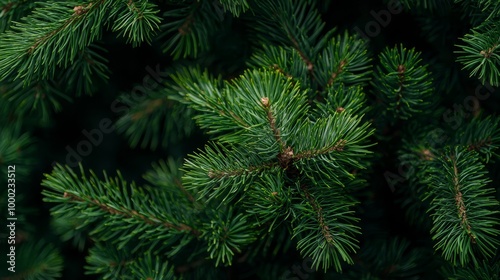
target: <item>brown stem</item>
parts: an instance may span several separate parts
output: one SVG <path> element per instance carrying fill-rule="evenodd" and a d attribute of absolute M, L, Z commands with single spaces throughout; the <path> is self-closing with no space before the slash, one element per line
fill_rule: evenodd
<path fill-rule="evenodd" d="M 293 36 L 289 36 L 292 42 L 293 47 L 299 54 L 302 59 L 305 63 L 307 67 L 309 73 L 312 77 L 314 66 L 312 62 L 302 50 L 301 50 L 299 45 L 297 41 Z"/>
<path fill-rule="evenodd" d="M 178 32 L 182 35 L 186 35 L 187 34 L 191 31 L 191 27 L 194 22 L 194 18 L 192 14 L 190 14 L 186 19 L 182 25 L 178 28 Z"/>
<path fill-rule="evenodd" d="M 475 150 L 477 151 L 483 147 L 491 145 L 491 137 L 489 137 L 485 140 L 478 140 L 478 141 L 474 143 L 470 143 L 468 146 L 468 150 Z"/>
<path fill-rule="evenodd" d="M 10 11 L 15 4 L 14 2 L 9 2 L 11 3 L 8 3 L 4 6 L 2 8 L 2 12 L 5 14 Z"/>
<path fill-rule="evenodd" d="M 304 151 L 295 155 L 294 158 L 297 159 L 309 158 L 320 155 L 329 153 L 335 151 L 343 151 L 344 148 L 347 142 L 346 140 L 341 139 L 339 140 L 338 140 L 336 144 L 329 148 L 316 150 Z"/>
<path fill-rule="evenodd" d="M 65 192 L 63 196 L 72 200 L 76 201 L 80 201 L 87 202 L 91 204 L 99 207 L 103 210 L 111 214 L 124 216 L 128 218 L 137 218 L 141 220 L 150 225 L 160 225 L 172 229 L 180 231 L 187 231 L 198 237 L 201 233 L 197 230 L 187 225 L 181 223 L 177 225 L 167 222 L 162 221 L 157 218 L 150 218 L 143 215 L 134 210 L 122 209 L 117 210 L 101 202 L 96 199 L 85 199 L 77 196 L 77 195 Z"/>
<path fill-rule="evenodd" d="M 279 129 L 276 126 L 276 120 L 272 112 L 268 97 L 264 97 L 260 99 L 262 104 L 266 112 L 268 121 L 274 136 L 277 142 L 280 146 L 280 152 L 277 157 L 280 165 L 283 169 L 287 168 L 294 157 L 294 152 L 292 147 L 286 145 L 282 139 Z"/>
<path fill-rule="evenodd" d="M 251 166 L 247 168 L 242 168 L 231 170 L 209 170 L 208 175 L 211 179 L 215 178 L 219 179 L 225 177 L 236 176 L 250 173 L 275 166 L 275 164 L 271 163 L 265 163 L 259 166 Z"/>
<path fill-rule="evenodd" d="M 454 172 L 454 176 L 453 180 L 454 182 L 455 196 L 455 201 L 456 203 L 459 216 L 461 219 L 461 225 L 465 227 L 472 243 L 476 243 L 475 239 L 476 239 L 475 235 L 472 233 L 470 224 L 467 217 L 467 212 L 466 208 L 460 188 L 458 170 L 455 158 L 452 158 Z"/>
<path fill-rule="evenodd" d="M 96 4 L 89 3 L 86 7 L 82 6 L 75 6 L 73 10 L 74 10 L 74 14 L 67 20 L 58 28 L 52 31 L 47 34 L 36 40 L 35 41 L 33 45 L 27 50 L 28 54 L 32 54 L 36 48 L 40 45 L 45 43 L 50 38 L 56 34 L 60 32 L 69 26 L 74 22 L 80 19 L 82 15 L 84 15 L 93 7 L 100 5 L 105 0 L 100 0 L 102 1 L 97 1 Z"/>
<path fill-rule="evenodd" d="M 331 86 L 340 73 L 342 73 L 343 70 L 347 63 L 346 59 L 342 60 L 337 68 L 337 70 L 333 72 L 330 78 L 327 83 L 327 85 Z"/>
<path fill-rule="evenodd" d="M 301 188 L 306 198 L 309 202 L 311 205 L 313 209 L 317 214 L 317 219 L 321 228 L 322 233 L 326 240 L 330 244 L 334 242 L 333 237 L 330 232 L 330 230 L 324 219 L 322 208 L 319 204 L 309 192 L 306 186 L 301 184 Z"/>
<path fill-rule="evenodd" d="M 164 104 L 165 100 L 163 99 L 154 99 L 150 101 L 148 101 L 145 111 L 140 111 L 136 113 L 132 114 L 131 119 L 133 121 L 135 121 L 149 115 L 155 110 L 159 107 Z"/>
<path fill-rule="evenodd" d="M 288 78 L 294 78 L 293 76 L 285 71 L 277 64 L 273 64 L 271 67 L 272 69 L 276 70 L 283 75 Z"/>
<path fill-rule="evenodd" d="M 196 201 L 194 197 L 185 189 L 182 183 L 179 179 L 176 178 L 174 181 L 174 183 L 186 196 L 190 202 L 195 203 Z"/>
<path fill-rule="evenodd" d="M 484 50 L 480 51 L 480 53 L 483 57 L 488 58 L 490 58 L 494 51 L 497 47 L 498 45 L 496 44 L 486 50 Z"/>
<path fill-rule="evenodd" d="M 194 16 L 195 13 L 199 7 L 201 3 L 199 0 L 194 6 L 184 22 L 178 29 L 178 31 L 181 35 L 185 35 L 191 32 L 191 27 L 195 21 Z"/>

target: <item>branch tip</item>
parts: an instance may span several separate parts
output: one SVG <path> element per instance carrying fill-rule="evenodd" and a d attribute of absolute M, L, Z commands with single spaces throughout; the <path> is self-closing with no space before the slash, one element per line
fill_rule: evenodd
<path fill-rule="evenodd" d="M 262 105 L 265 107 L 269 107 L 269 98 L 267 97 L 262 97 L 261 100 Z"/>

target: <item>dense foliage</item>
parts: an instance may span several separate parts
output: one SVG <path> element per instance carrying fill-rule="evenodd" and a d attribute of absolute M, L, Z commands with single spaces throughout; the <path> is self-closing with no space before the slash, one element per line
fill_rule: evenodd
<path fill-rule="evenodd" d="M 500 231 L 498 155 L 500 140 L 500 101 L 496 89 L 500 84 L 500 3 L 494 0 L 404 0 L 374 1 L 286 0 L 130 0 L 50 1 L 0 0 L 0 177 L 5 187 L 0 193 L 0 209 L 8 225 L 15 215 L 15 229 L 2 236 L 2 279 L 498 279 L 500 275 Z M 8 262 L 15 251 L 15 269 Z"/>

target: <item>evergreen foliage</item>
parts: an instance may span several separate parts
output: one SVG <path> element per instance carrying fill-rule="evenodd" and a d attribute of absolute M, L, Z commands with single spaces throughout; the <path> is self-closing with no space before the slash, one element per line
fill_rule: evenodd
<path fill-rule="evenodd" d="M 500 219 L 498 163 L 500 140 L 499 100 L 495 87 L 499 86 L 500 3 L 493 0 L 356 1 L 341 4 L 326 0 L 159 0 L 26 1 L 0 0 L 0 179 L 15 184 L 16 271 L 1 270 L 0 279 L 498 279 L 500 271 Z M 0 211 L 7 218 L 12 207 L 6 187 L 0 193 Z M 398 4 L 404 16 L 390 8 Z M 15 164 L 15 179 L 8 173 Z M 2 251 L 2 263 L 10 260 Z M 2 234 L 2 246 L 9 249 Z"/>

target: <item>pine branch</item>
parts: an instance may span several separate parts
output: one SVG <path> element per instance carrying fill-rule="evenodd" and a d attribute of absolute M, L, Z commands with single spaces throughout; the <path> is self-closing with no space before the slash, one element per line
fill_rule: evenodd
<path fill-rule="evenodd" d="M 291 188 L 288 187 L 285 182 L 286 180 L 284 171 L 279 171 L 272 175 L 266 174 L 261 177 L 261 180 L 256 181 L 254 187 L 248 189 L 246 193 L 247 195 L 243 203 L 249 214 L 257 215 L 256 225 L 260 227 L 268 228 L 267 232 L 272 235 L 273 231 L 279 230 L 279 226 L 285 222 L 291 216 L 291 202 L 294 194 Z"/>
<path fill-rule="evenodd" d="M 217 5 L 212 5 L 213 1 L 204 0 L 206 1 L 189 1 L 192 3 L 184 3 L 171 9 L 162 15 L 167 21 L 160 27 L 162 31 L 158 39 L 164 41 L 163 47 L 163 52 L 169 52 L 175 60 L 180 58 L 197 57 L 199 53 L 203 53 L 210 49 L 211 43 L 209 39 L 214 33 L 221 28 L 221 21 L 223 16 L 221 13 L 221 7 Z"/>
<path fill-rule="evenodd" d="M 265 160 L 253 151 L 249 151 L 240 147 L 232 147 L 229 149 L 221 145 L 212 144 L 206 147 L 203 153 L 196 153 L 186 160 L 184 167 L 185 174 L 183 180 L 187 190 L 197 192 L 201 197 L 205 197 L 210 200 L 219 197 L 224 201 L 231 201 L 240 192 L 247 189 L 249 186 L 257 177 L 272 171 L 276 168 L 276 164 Z"/>
<path fill-rule="evenodd" d="M 470 70 L 470 77 L 477 76 L 483 84 L 488 83 L 495 87 L 500 85 L 500 57 L 499 53 L 500 39 L 500 25 L 488 22 L 476 28 L 471 30 L 472 34 L 466 34 L 462 40 L 463 44 L 457 45 L 461 50 L 455 52 L 459 54 L 457 61 L 462 63 L 464 69 Z"/>
<path fill-rule="evenodd" d="M 85 22 L 88 18 L 93 20 L 97 26 L 103 25 L 102 21 L 104 16 L 101 6 L 107 7 L 106 1 L 98 1 L 92 5 L 76 6 L 71 3 L 55 3 L 51 2 L 40 3 L 40 7 L 36 8 L 31 16 L 16 24 L 12 29 L 1 35 L 0 48 L 3 54 L 0 58 L 0 78 L 5 78 L 13 72 L 17 78 L 22 78 L 27 83 L 41 79 L 53 78 L 56 66 L 68 67 L 76 57 L 77 51 L 89 46 L 91 42 L 100 38 L 100 28 L 83 28 Z M 33 26 L 37 27 L 35 32 L 28 32 Z M 64 55 L 60 57 L 55 56 L 59 53 Z M 67 32 L 72 32 L 71 37 Z M 41 60 L 45 63 L 40 64 Z"/>
<path fill-rule="evenodd" d="M 315 100 L 314 117 L 321 118 L 326 118 L 330 115 L 333 115 L 345 112 L 351 115 L 363 115 L 370 109 L 366 104 L 366 96 L 361 86 L 348 86 L 342 83 L 336 83 L 332 86 L 327 88 L 322 98 L 322 101 Z"/>
<path fill-rule="evenodd" d="M 476 151 L 485 156 L 484 160 L 487 164 L 492 156 L 498 157 L 498 153 L 496 151 L 500 145 L 500 119 L 497 117 L 490 117 L 482 118 L 478 117 L 473 119 L 470 123 L 466 123 L 459 129 L 457 129 L 454 138 L 453 136 L 454 142 L 458 145 L 465 146 L 469 150 Z"/>
<path fill-rule="evenodd" d="M 53 209 L 54 215 L 68 215 L 72 213 L 81 220 L 85 221 L 81 226 L 94 225 L 91 235 L 95 240 L 110 241 L 120 248 L 136 242 L 136 250 L 142 246 L 151 246 L 148 240 L 157 239 L 164 239 L 165 243 L 155 249 L 166 248 L 172 242 L 176 243 L 179 238 L 184 238 L 186 243 L 202 235 L 202 230 L 197 227 L 196 221 L 192 216 L 192 206 L 181 201 L 172 201 L 167 192 L 149 190 L 149 193 L 132 184 L 128 186 L 119 173 L 117 178 L 111 178 L 106 175 L 104 181 L 100 181 L 91 170 L 90 177 L 86 176 L 81 167 L 81 176 L 80 180 L 72 170 L 58 165 L 51 175 L 47 175 L 42 184 L 48 189 L 44 190 L 45 201 L 61 203 Z M 168 203 L 176 204 L 176 210 L 174 211 Z M 116 235 L 124 233 L 123 238 L 116 239 Z M 150 201 L 146 205 L 144 201 Z"/>
<path fill-rule="evenodd" d="M 16 80 L 12 82 L 4 84 L 5 88 L 5 92 L 2 93 L 6 101 L 6 104 L 17 108 L 16 113 L 19 117 L 32 117 L 36 119 L 41 123 L 48 123 L 50 120 L 54 112 L 58 112 L 62 109 L 63 101 L 70 102 L 72 99 L 62 92 L 58 86 L 58 85 L 51 81 L 42 80 L 29 85 L 26 85 L 22 80 Z"/>
<path fill-rule="evenodd" d="M 223 7 L 225 12 L 226 11 L 230 11 L 233 15 L 237 17 L 239 16 L 250 8 L 249 3 L 245 0 L 218 0 Z"/>
<path fill-rule="evenodd" d="M 105 246 L 98 242 L 94 247 L 90 249 L 87 259 L 86 274 L 100 274 L 103 279 L 159 279 L 179 279 L 174 275 L 173 268 L 168 261 L 161 261 L 158 255 L 154 259 L 150 253 L 140 254 L 132 254 L 126 250 L 116 250 L 116 248 L 111 246 Z"/>
<path fill-rule="evenodd" d="M 267 1 L 256 1 L 255 10 L 257 17 L 255 29 L 260 33 L 260 38 L 269 42 L 291 47 L 296 50 L 308 70 L 309 76 L 314 77 L 314 64 L 313 59 L 325 43 L 318 39 L 323 30 L 324 24 L 318 12 L 315 8 L 310 6 L 310 1 L 298 1 L 280 0 L 271 2 Z"/>
<path fill-rule="evenodd" d="M 23 79 L 26 85 L 38 80 L 54 78 L 58 67 L 65 69 L 74 63 L 81 51 L 100 38 L 103 27 L 113 19 L 118 18 L 113 24 L 113 29 L 129 37 L 131 41 L 136 43 L 142 40 L 148 40 L 154 30 L 159 19 L 152 10 L 154 6 L 146 1 L 142 0 L 140 8 L 126 7 L 122 6 L 123 1 L 105 1 L 101 0 L 76 6 L 74 2 L 40 2 L 39 7 L 35 9 L 31 15 L 14 24 L 11 29 L 0 36 L 0 80 L 12 75 L 19 79 Z M 86 27 L 90 21 L 96 28 Z M 113 11 L 110 17 L 109 11 Z"/>
<path fill-rule="evenodd" d="M 135 147 L 139 146 L 143 149 L 148 147 L 152 150 L 159 148 L 165 148 L 174 143 L 176 143 L 188 136 L 194 131 L 193 111 L 184 104 L 171 99 L 179 94 L 170 88 L 163 88 L 153 90 L 145 90 L 145 95 L 140 98 L 136 98 L 132 95 L 122 95 L 119 100 L 129 108 L 116 122 L 117 130 L 128 138 L 131 147 Z M 176 122 L 168 121 L 175 118 Z"/>
<path fill-rule="evenodd" d="M 408 50 L 401 45 L 392 49 L 386 48 L 379 56 L 380 64 L 375 72 L 375 77 L 372 84 L 375 88 L 375 95 L 382 100 L 387 111 L 392 113 L 393 119 L 407 119 L 416 114 L 432 107 L 435 101 L 432 94 L 434 90 L 432 86 L 432 80 L 429 76 L 427 66 L 421 64 L 420 54 L 414 50 Z"/>
<path fill-rule="evenodd" d="M 117 33 L 127 39 L 127 43 L 131 42 L 133 46 L 137 46 L 143 42 L 151 43 L 152 38 L 160 27 L 159 26 L 161 19 L 156 15 L 159 11 L 157 6 L 147 0 L 129 0 L 128 2 L 122 1 L 120 6 L 116 5 L 110 13 L 110 17 L 116 18 L 112 24 L 112 31 Z"/>
<path fill-rule="evenodd" d="M 346 31 L 345 33 L 329 40 L 326 46 L 316 59 L 316 72 L 315 76 L 319 84 L 324 88 L 330 87 L 335 83 L 343 83 L 347 85 L 357 84 L 361 84 L 368 80 L 371 73 L 371 67 L 368 63 L 372 60 L 368 57 L 367 50 L 367 42 L 363 40 L 349 35 Z"/>
<path fill-rule="evenodd" d="M 328 267 L 334 266 L 336 271 L 342 271 L 340 260 L 346 261 L 348 263 L 354 263 L 350 255 L 355 252 L 358 247 L 357 241 L 354 236 L 360 233 L 358 227 L 354 224 L 358 219 L 354 217 L 351 207 L 356 203 L 351 199 L 340 193 L 340 189 L 333 189 L 328 192 L 319 191 L 304 184 L 299 185 L 303 197 L 303 201 L 293 206 L 294 217 L 293 226 L 294 238 L 298 238 L 297 248 L 304 257 L 311 257 L 313 260 L 312 267 L 317 270 L 321 267 L 325 272 Z"/>
<path fill-rule="evenodd" d="M 345 184 L 340 178 L 355 178 L 352 173 L 353 169 L 362 169 L 366 167 L 359 161 L 370 153 L 367 149 L 370 145 L 366 144 L 366 140 L 374 132 L 369 127 L 369 123 L 361 123 L 361 119 L 350 115 L 346 112 L 331 115 L 329 118 L 320 119 L 314 123 L 305 122 L 296 133 L 294 138 L 289 141 L 294 151 L 294 165 L 311 179 L 315 181 L 320 179 L 327 180 L 332 180 L 341 186 Z"/>
<path fill-rule="evenodd" d="M 222 263 L 231 265 L 235 252 L 241 253 L 243 247 L 244 247 L 256 240 L 255 231 L 249 223 L 243 214 L 235 215 L 232 209 L 228 209 L 228 210 L 218 214 L 216 219 L 212 220 L 208 226 L 206 227 L 210 229 L 206 232 L 204 237 L 208 240 L 208 250 L 211 259 L 215 259 L 216 263 L 214 264 L 217 266 Z"/>
<path fill-rule="evenodd" d="M 2 33 L 9 29 L 13 21 L 17 21 L 27 14 L 30 11 L 34 8 L 36 3 L 32 1 L 24 0 L 0 0 L 0 33 Z"/>
<path fill-rule="evenodd" d="M 251 58 L 249 65 L 258 68 L 262 67 L 278 71 L 279 73 L 288 78 L 297 81 L 301 84 L 303 89 L 308 89 L 311 85 L 309 74 L 307 67 L 303 62 L 298 52 L 294 49 L 290 47 L 286 47 L 270 45 L 263 45 L 261 50 L 257 51 Z"/>
<path fill-rule="evenodd" d="M 269 125 L 269 119 L 268 112 L 272 112 L 275 128 L 279 130 L 281 136 L 287 135 L 292 132 L 297 121 L 307 113 L 305 92 L 301 91 L 299 85 L 287 79 L 277 72 L 263 71 L 246 71 L 241 77 L 227 84 L 222 90 L 217 87 L 217 81 L 212 82 L 205 73 L 200 79 L 189 84 L 190 88 L 182 93 L 194 109 L 202 113 L 195 118 L 197 122 L 202 128 L 209 129 L 209 133 L 218 134 L 217 140 L 227 143 L 240 143 L 244 141 L 256 148 L 260 154 L 267 150 L 270 157 L 274 152 L 274 146 L 273 139 L 275 135 L 272 129 L 268 129 Z M 185 84 L 192 79 L 176 77 L 177 83 Z M 269 108 L 263 105 L 263 100 L 267 100 Z M 186 75 L 184 72 L 179 75 Z"/>
<path fill-rule="evenodd" d="M 430 200 L 430 209 L 434 225 L 431 232 L 436 243 L 435 248 L 442 251 L 444 258 L 454 264 L 466 265 L 472 262 L 475 266 L 479 261 L 479 257 L 490 257 L 494 254 L 494 250 L 500 245 L 496 228 L 499 224 L 498 213 L 498 201 L 493 198 L 494 190 L 486 186 L 489 181 L 486 177 L 486 172 L 476 153 L 468 151 L 458 147 L 448 151 L 436 160 L 429 170 L 429 176 L 426 182 L 430 187 L 425 199 Z"/>
<path fill-rule="evenodd" d="M 478 266 L 472 267 L 471 266 L 465 267 L 450 267 L 445 269 L 444 273 L 449 280 L 459 280 L 463 279 L 480 280 L 484 279 L 487 280 L 492 280 L 497 279 L 500 275 L 500 263 L 497 262 L 492 264 L 484 261 Z"/>
<path fill-rule="evenodd" d="M 29 241 L 26 243 L 22 243 L 19 247 L 15 257 L 17 261 L 13 275 L 9 272 L 10 276 L 2 277 L 0 279 L 5 280 L 39 279 L 58 279 L 62 276 L 63 264 L 63 259 L 57 249 L 52 244 L 48 243 L 43 240 L 36 241 Z"/>
<path fill-rule="evenodd" d="M 7 176 L 8 170 L 9 170 L 8 166 L 17 166 L 15 172 L 18 180 L 25 180 L 27 179 L 31 169 L 34 165 L 35 160 L 34 156 L 35 148 L 33 138 L 27 133 L 22 132 L 21 126 L 8 126 L 5 124 L 0 124 L 0 130 L 3 134 L 0 138 L 0 175 L 4 178 L 11 178 Z"/>

